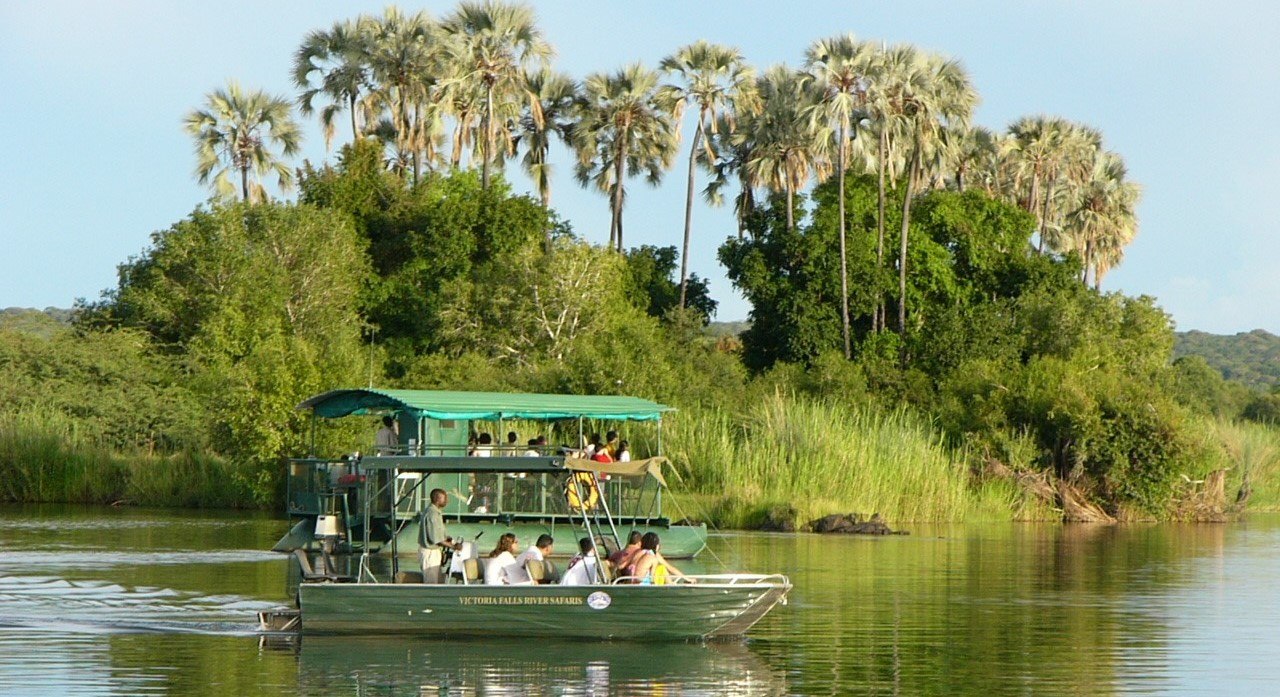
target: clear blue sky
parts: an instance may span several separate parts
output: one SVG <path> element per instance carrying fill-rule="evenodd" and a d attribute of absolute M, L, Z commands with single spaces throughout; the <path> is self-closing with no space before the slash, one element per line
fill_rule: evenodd
<path fill-rule="evenodd" d="M 1261 328 L 1280 332 L 1280 275 L 1272 271 L 1280 252 L 1274 221 L 1280 218 L 1280 130 L 1272 125 L 1280 111 L 1280 3 L 1101 0 L 1012 2 L 845 2 L 534 2 L 544 31 L 558 50 L 557 66 L 577 76 L 639 60 L 651 65 L 675 48 L 698 38 L 738 45 L 756 66 L 800 62 L 804 48 L 814 39 L 850 30 L 861 38 L 912 43 L 962 59 L 983 97 L 976 121 L 995 129 L 1022 115 L 1045 113 L 1082 121 L 1102 129 L 1107 145 L 1125 156 L 1132 176 L 1144 186 L 1140 235 L 1103 287 L 1156 296 L 1181 328 L 1226 333 Z M 362 12 L 380 12 L 385 3 L 299 1 L 192 3 L 129 0 L 66 2 L 0 2 L 0 302 L 0 306 L 63 307 L 115 285 L 115 265 L 145 248 L 150 234 L 182 218 L 208 196 L 191 175 L 194 159 L 180 120 L 207 92 L 230 79 L 293 97 L 288 75 L 291 54 L 307 31 Z M 625 224 L 628 244 L 678 244 L 682 231 L 683 172 L 678 167 L 657 190 L 636 182 L 630 189 Z M 734 229 L 729 212 L 700 206 L 694 213 L 693 271 L 710 278 L 721 320 L 745 319 L 750 305 L 734 292 L 715 259 L 715 248 Z M 586 238 L 603 243 L 608 233 L 607 201 L 572 182 L 568 157 L 562 152 L 552 203 Z M 304 156 L 317 163 L 329 158 L 315 125 L 308 122 Z M 452 2 L 400 5 L 442 15 Z M 527 180 L 513 175 L 518 190 L 528 190 Z"/>

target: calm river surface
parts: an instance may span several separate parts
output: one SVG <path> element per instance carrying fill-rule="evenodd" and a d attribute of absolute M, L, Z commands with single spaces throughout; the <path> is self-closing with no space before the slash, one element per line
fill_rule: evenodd
<path fill-rule="evenodd" d="M 1013 524 L 913 528 L 910 537 L 864 538 L 735 533 L 713 536 L 705 568 L 789 573 L 796 586 L 790 605 L 775 609 L 745 642 L 710 645 L 494 641 L 451 642 L 390 638 L 344 639 L 316 638 L 263 644 L 255 634 L 255 611 L 288 603 L 290 560 L 264 551 L 286 530 L 286 522 L 252 514 L 45 506 L 0 508 L 0 694 L 633 695 L 805 694 L 954 695 L 1047 694 L 1275 694 L 1280 687 L 1280 517 L 1259 517 L 1231 526 L 1154 525 L 1101 527 Z"/>

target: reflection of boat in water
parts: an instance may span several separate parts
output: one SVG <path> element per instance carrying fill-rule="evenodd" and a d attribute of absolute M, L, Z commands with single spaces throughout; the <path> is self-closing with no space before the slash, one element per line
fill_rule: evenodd
<path fill-rule="evenodd" d="M 589 396 L 401 390 L 350 389 L 325 392 L 298 405 L 313 412 L 312 456 L 292 460 L 287 479 L 288 514 L 296 525 L 273 547 L 277 552 L 312 547 L 318 517 L 334 522 L 346 548 L 359 549 L 366 537 L 373 547 L 388 551 L 393 535 L 401 551 L 414 551 L 419 513 L 428 503 L 425 494 L 435 487 L 450 493 L 451 499 L 445 514 L 451 531 L 464 540 L 485 533 L 493 541 L 503 532 L 515 532 L 522 546 L 529 546 L 543 533 L 565 540 L 575 539 L 582 534 L 581 518 L 568 508 L 563 479 L 506 468 L 505 472 L 478 467 L 468 472 L 415 470 L 412 465 L 427 460 L 468 455 L 470 434 L 486 422 L 500 434 L 516 425 L 534 422 L 550 431 L 551 441 L 581 442 L 585 422 L 654 422 L 661 445 L 661 415 L 670 408 L 644 399 L 621 396 Z M 662 536 L 664 553 L 671 558 L 693 557 L 706 545 L 707 529 L 703 524 L 674 524 L 662 511 L 665 485 L 661 468 L 666 459 L 658 457 L 636 462 L 617 462 L 599 468 L 598 509 L 606 509 L 620 530 L 654 531 Z M 376 414 L 393 415 L 398 425 L 398 445 L 372 449 L 372 454 L 326 459 L 313 455 L 317 420 Z M 496 445 L 481 451 L 495 460 L 521 459 L 527 453 L 558 460 L 570 454 L 561 447 L 523 445 L 517 447 Z M 364 501 L 359 499 L 361 480 L 377 476 L 376 496 L 369 502 L 370 531 L 362 530 Z M 417 477 L 425 475 L 429 480 L 419 487 Z"/>
<path fill-rule="evenodd" d="M 295 550 L 304 573 L 297 596 L 303 633 L 375 634 L 381 632 L 446 637 L 484 637 L 495 636 L 630 639 L 700 639 L 742 635 L 777 604 L 784 601 L 792 585 L 785 576 L 752 574 L 667 575 L 659 562 L 642 578 L 616 578 L 608 561 L 589 566 L 581 585 L 538 584 L 480 585 L 479 560 L 465 547 L 453 569 L 463 582 L 456 584 L 425 583 L 418 573 L 397 573 L 400 535 L 388 534 L 392 570 L 379 576 L 370 562 L 378 509 L 388 511 L 390 524 L 418 515 L 419 508 L 405 508 L 406 501 L 423 506 L 431 489 L 476 491 L 482 478 L 495 478 L 499 492 L 507 479 L 540 483 L 541 508 L 547 510 L 551 490 L 565 511 L 560 521 L 591 540 L 601 552 L 622 547 L 622 534 L 609 502 L 612 493 L 601 483 L 608 477 L 661 480 L 659 457 L 635 462 L 602 462 L 563 455 L 465 457 L 445 452 L 423 452 L 416 438 L 407 454 L 364 458 L 342 497 L 345 506 L 356 500 L 360 518 L 360 561 L 354 578 L 342 578 L 331 572 L 326 548 L 324 572 L 312 572 L 305 550 Z M 577 397 L 345 390 L 324 394 L 303 402 L 321 416 L 344 416 L 387 406 L 390 399 L 417 421 L 419 435 L 428 434 L 430 420 L 441 424 L 464 418 L 576 418 L 580 431 L 583 418 L 646 420 L 658 418 L 666 407 L 628 397 Z M 323 516 L 316 521 L 315 532 L 332 549 L 341 532 L 333 517 Z M 293 624 L 298 613 L 263 613 L 263 627 L 280 629 Z M 526 562 L 526 575 L 538 581 L 555 575 L 540 560 Z M 515 521 L 498 518 L 488 522 L 500 534 L 511 529 Z M 427 451 L 437 448 L 435 437 L 427 440 Z M 348 540 L 353 526 L 345 515 Z M 450 522 L 451 535 L 459 530 Z"/>
<path fill-rule="evenodd" d="M 298 675 L 300 693 L 404 695 L 433 694 L 596 694 L 600 695 L 707 694 L 773 695 L 786 693 L 785 678 L 742 643 L 666 644 L 615 642 L 541 642 L 535 646 L 519 640 L 491 639 L 480 641 L 416 641 L 400 639 L 307 636 L 300 639 Z"/>

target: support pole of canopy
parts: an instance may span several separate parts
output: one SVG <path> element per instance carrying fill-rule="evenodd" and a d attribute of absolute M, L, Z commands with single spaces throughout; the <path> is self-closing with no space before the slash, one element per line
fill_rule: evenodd
<path fill-rule="evenodd" d="M 373 575 L 368 565 L 370 550 L 370 506 L 371 492 L 369 482 L 369 477 L 364 475 L 362 485 L 363 528 L 362 533 L 362 551 L 359 566 L 358 581 L 362 583 L 366 575 L 376 584 L 377 580 Z"/>
<path fill-rule="evenodd" d="M 578 498 L 579 504 L 579 511 L 582 516 L 584 528 L 588 538 L 592 540 L 593 547 L 597 536 L 592 531 L 589 513 L 585 504 L 587 500 L 585 492 L 577 476 L 578 472 L 574 471 L 570 471 L 569 480 Z M 600 574 L 599 552 L 597 549 L 597 574 Z M 570 509 L 572 512 L 572 505 Z"/>
<path fill-rule="evenodd" d="M 394 581 L 398 574 L 398 550 L 397 545 L 398 531 L 396 526 L 399 502 L 396 498 L 395 493 L 399 483 L 399 475 L 400 471 L 398 467 L 393 470 L 392 509 L 391 513 L 392 529 L 391 539 L 392 559 L 392 580 Z"/>
<path fill-rule="evenodd" d="M 618 549 L 622 549 L 623 546 L 620 540 L 619 534 L 617 529 L 607 501 L 607 497 L 604 492 L 600 492 L 599 500 L 609 526 Z M 598 491 L 599 489 L 598 475 L 592 475 L 597 477 L 596 485 Z"/>

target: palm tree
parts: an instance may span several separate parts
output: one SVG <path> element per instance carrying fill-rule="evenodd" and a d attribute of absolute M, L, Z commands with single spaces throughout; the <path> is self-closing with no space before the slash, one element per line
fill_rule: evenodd
<path fill-rule="evenodd" d="M 874 57 L 870 66 L 871 73 L 866 96 L 867 114 L 870 118 L 870 126 L 876 137 L 876 151 L 873 157 L 877 173 L 877 273 L 884 268 L 886 227 L 886 177 L 896 183 L 904 167 L 899 146 L 900 140 L 907 139 L 905 113 L 909 88 L 916 76 L 920 63 L 919 53 L 914 46 L 904 44 L 880 50 Z M 873 317 L 873 330 L 878 332 L 886 328 L 887 320 L 883 289 L 877 289 L 878 299 Z"/>
<path fill-rule="evenodd" d="M 965 70 L 959 62 L 934 55 L 922 56 L 920 69 L 913 72 L 913 79 L 908 83 L 903 114 L 911 134 L 912 144 L 905 184 L 900 242 L 899 271 L 899 333 L 906 334 L 906 280 L 908 269 L 908 236 L 913 188 L 922 178 L 922 163 L 928 159 L 934 159 L 935 151 L 942 144 L 941 135 L 948 129 L 966 129 L 978 98 Z"/>
<path fill-rule="evenodd" d="M 578 84 L 568 75 L 554 72 L 549 69 L 543 69 L 526 77 L 528 90 L 536 96 L 542 118 L 535 118 L 533 109 L 527 109 L 520 119 L 518 143 L 525 151 L 522 164 L 526 172 L 534 182 L 544 208 L 550 206 L 552 166 L 547 158 L 553 135 L 569 144 L 574 123 L 573 118 L 578 98 Z"/>
<path fill-rule="evenodd" d="M 754 184 L 785 193 L 786 198 L 788 231 L 795 231 L 794 194 L 803 189 L 812 174 L 822 179 L 830 175 L 830 164 L 827 155 L 828 134 L 807 115 L 820 99 L 803 75 L 783 65 L 771 67 L 756 83 L 762 107 L 759 112 L 746 115 L 739 121 L 739 132 L 732 140 L 751 143 L 750 153 L 746 161 L 748 179 Z"/>
<path fill-rule="evenodd" d="M 1142 191 L 1137 184 L 1127 180 L 1127 170 L 1122 159 L 1116 153 L 1100 151 L 1094 159 L 1088 181 L 1078 190 L 1074 208 L 1066 217 L 1067 237 L 1075 251 L 1079 252 L 1083 261 L 1082 282 L 1088 284 L 1090 267 L 1093 271 L 1095 287 L 1099 286 L 1103 275 L 1118 264 L 1123 255 L 1123 248 L 1135 237 L 1137 230 L 1136 207 Z"/>
<path fill-rule="evenodd" d="M 579 107 L 579 120 L 574 127 L 573 144 L 578 157 L 576 177 L 583 186 L 593 183 L 601 191 L 610 195 L 611 205 L 610 245 L 620 252 L 623 248 L 622 219 L 626 178 L 643 172 L 651 186 L 660 183 L 663 173 L 671 166 L 678 145 L 672 115 L 658 104 L 657 95 L 659 74 L 636 62 L 611 74 L 593 73 L 586 78 Z"/>
<path fill-rule="evenodd" d="M 677 83 L 663 86 L 659 94 L 662 103 L 671 109 L 677 122 L 689 106 L 697 107 L 697 118 L 695 132 L 689 156 L 683 244 L 681 258 L 680 307 L 684 309 L 686 300 L 687 273 L 696 169 L 702 156 L 715 158 L 709 136 L 722 124 L 733 130 L 737 112 L 749 112 L 756 108 L 754 69 L 747 65 L 738 49 L 700 40 L 678 50 L 661 61 L 660 69 L 680 79 Z"/>
<path fill-rule="evenodd" d="M 371 98 L 372 108 L 389 112 L 389 124 L 382 125 L 380 132 L 392 135 L 397 152 L 396 161 L 411 161 L 414 181 L 418 179 L 424 153 L 429 163 L 433 159 L 435 142 L 439 134 L 440 115 L 438 106 L 431 98 L 436 79 L 440 72 L 442 46 L 446 41 L 438 27 L 424 11 L 408 15 L 390 5 L 381 17 L 365 17 L 361 20 L 371 38 L 370 69 L 377 86 Z"/>
<path fill-rule="evenodd" d="M 464 90 L 472 90 L 480 95 L 482 187 L 488 189 L 491 163 L 503 156 L 510 154 L 512 149 L 510 125 L 519 119 L 521 102 L 526 103 L 535 123 L 543 119 L 537 95 L 530 90 L 525 77 L 527 71 L 546 67 L 555 51 L 537 26 L 534 11 L 526 5 L 493 0 L 478 2 L 462 2 L 454 13 L 444 21 L 443 27 L 456 38 L 453 59 L 458 71 L 454 79 L 460 82 Z M 503 141 L 501 152 L 497 152 L 499 136 Z"/>
<path fill-rule="evenodd" d="M 212 183 L 219 195 L 232 195 L 236 189 L 229 176 L 239 173 L 242 200 L 253 202 L 265 200 L 266 193 L 259 180 L 270 171 L 277 174 L 279 187 L 283 190 L 291 188 L 293 181 L 292 170 L 271 150 L 275 146 L 283 157 L 293 157 L 299 150 L 301 137 L 299 129 L 291 114 L 291 103 L 285 98 L 267 94 L 260 90 L 244 91 L 236 81 L 229 81 L 225 89 L 218 89 L 206 96 L 206 109 L 192 110 L 185 119 L 185 128 L 195 139 L 197 161 L 196 174 L 200 184 Z"/>
<path fill-rule="evenodd" d="M 371 86 L 370 53 L 372 46 L 372 38 L 367 30 L 367 23 L 348 20 L 335 23 L 329 31 L 315 30 L 308 34 L 294 56 L 293 81 L 303 91 L 297 101 L 303 116 L 310 116 L 314 111 L 314 102 L 318 96 L 331 101 L 319 111 L 327 150 L 331 145 L 335 129 L 335 118 L 345 109 L 349 113 L 353 140 L 360 137 L 360 104 Z"/>
<path fill-rule="evenodd" d="M 810 111 L 815 122 L 836 124 L 836 137 L 839 214 L 839 239 L 841 278 L 841 308 L 844 354 L 847 360 L 852 357 L 848 303 L 848 286 L 845 201 L 845 178 L 848 160 L 848 142 L 852 135 L 852 124 L 863 119 L 868 79 L 875 51 L 871 44 L 857 41 L 851 33 L 817 41 L 807 49 L 805 65 L 811 78 L 822 94 L 822 100 Z"/>

